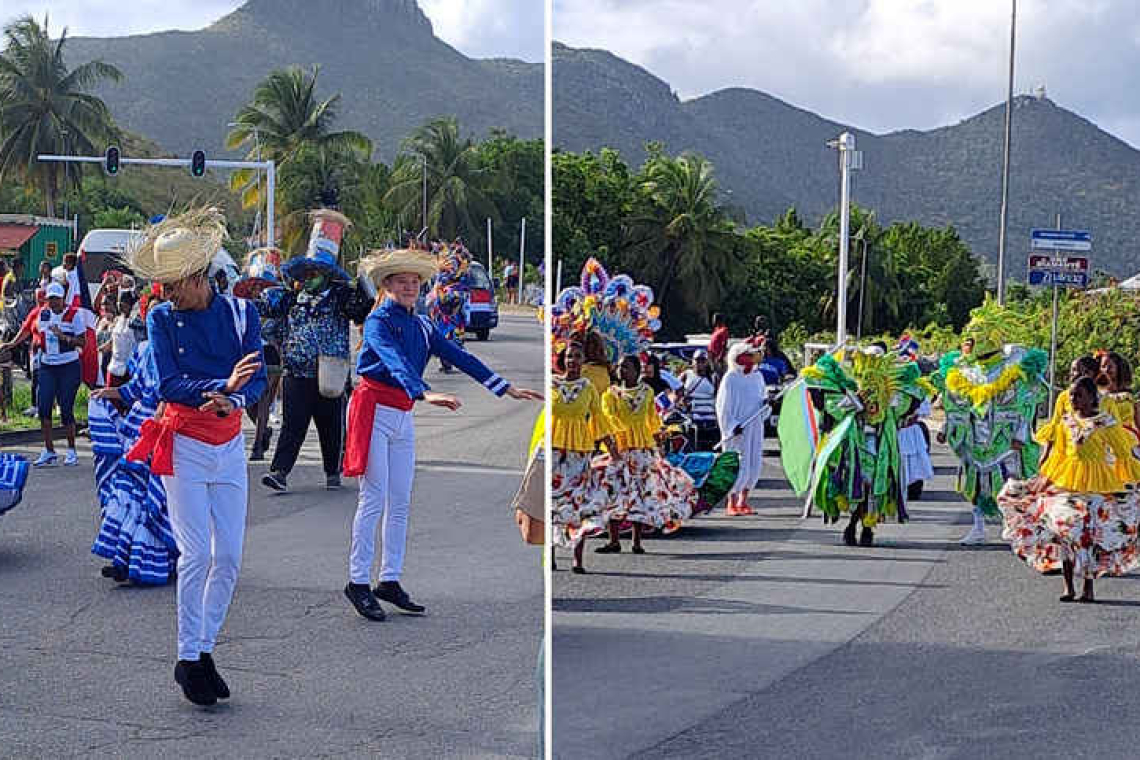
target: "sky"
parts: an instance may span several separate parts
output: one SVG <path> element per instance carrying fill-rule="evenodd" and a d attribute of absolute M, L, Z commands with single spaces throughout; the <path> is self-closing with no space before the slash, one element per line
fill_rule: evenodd
<path fill-rule="evenodd" d="M 880 133 L 904 128 L 925 129 L 953 124 L 1005 100 L 1007 90 L 1011 0 L 702 0 L 554 0 L 554 39 L 574 47 L 603 48 L 645 68 L 668 83 L 685 100 L 733 85 L 758 89 L 833 120 Z M 1132 83 L 1140 66 L 1140 3 L 1135 0 L 1017 0 L 1015 93 L 1026 93 L 1043 84 L 1049 98 L 1136 147 L 1140 147 L 1140 91 Z"/>
<path fill-rule="evenodd" d="M 118 0 L 3 0 L 0 22 L 29 13 L 40 20 L 48 12 L 52 31 L 67 27 L 71 36 L 118 36 L 176 29 L 193 30 L 202 28 L 242 5 L 241 0 Z M 543 0 L 419 0 L 421 7 L 432 21 L 436 35 L 466 55 L 477 58 L 510 57 L 536 62 L 544 60 L 544 17 Z"/>

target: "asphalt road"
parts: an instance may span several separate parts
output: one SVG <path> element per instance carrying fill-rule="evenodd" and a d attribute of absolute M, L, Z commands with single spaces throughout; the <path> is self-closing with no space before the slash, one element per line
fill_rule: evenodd
<path fill-rule="evenodd" d="M 537 705 L 535 666 L 542 628 L 543 585 L 539 552 L 522 544 L 507 507 L 520 479 L 537 405 L 495 398 L 463 375 L 441 375 L 434 364 L 426 376 L 435 389 L 458 392 L 466 404 L 457 414 L 431 408 L 417 410 L 418 468 L 409 533 L 404 587 L 429 610 L 423 619 L 392 614 L 384 624 L 359 618 L 343 597 L 350 529 L 357 493 L 354 480 L 339 492 L 325 492 L 315 431 L 311 431 L 286 495 L 271 495 L 257 483 L 267 464 L 251 464 L 251 501 L 241 577 L 215 656 L 234 693 L 230 703 L 203 710 L 184 701 L 172 678 L 175 640 L 174 588 L 120 587 L 99 575 L 101 561 L 88 552 L 98 523 L 89 448 L 81 450 L 81 466 L 33 473 L 23 502 L 0 520 L 0 757 L 531 757 L 536 743 Z M 533 317 L 506 316 L 489 343 L 470 343 L 470 348 L 511 381 L 539 388 L 542 381 L 541 327 Z"/>
<path fill-rule="evenodd" d="M 1140 579 L 1133 576 L 1097 582 L 1098 606 L 1059 604 L 1060 578 L 1042 578 L 1016 559 L 990 526 L 990 546 L 963 549 L 955 542 L 969 525 L 968 509 L 952 491 L 953 458 L 943 449 L 934 456 L 937 474 L 907 525 L 890 524 L 876 532 L 877 546 L 869 549 L 843 547 L 838 527 L 799 519 L 800 505 L 784 484 L 776 456 L 765 461 L 765 479 L 752 501 L 756 517 L 698 519 L 675 537 L 647 542 L 648 555 L 587 555 L 587 576 L 554 573 L 554 738 L 557 758 L 744 758 L 1036 758 L 1046 756 L 1129 758 L 1140 756 L 1135 685 L 1140 674 Z"/>

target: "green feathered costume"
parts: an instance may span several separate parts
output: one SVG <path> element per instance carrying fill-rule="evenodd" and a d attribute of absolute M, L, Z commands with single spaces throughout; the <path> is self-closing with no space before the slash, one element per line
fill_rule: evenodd
<path fill-rule="evenodd" d="M 822 393 L 828 431 L 820 440 L 815 452 L 811 483 L 812 501 L 823 513 L 825 522 L 837 522 L 841 513 L 860 509 L 864 526 L 873 527 L 887 517 L 896 516 L 899 522 L 907 521 L 906 492 L 898 443 L 898 423 L 930 394 L 920 381 L 922 373 L 916 363 L 902 360 L 895 354 L 880 355 L 856 351 L 849 353 L 849 361 L 842 354 L 825 356 L 801 373 L 809 388 Z"/>
<path fill-rule="evenodd" d="M 1031 479 L 1037 472 L 1040 447 L 1033 441 L 1032 430 L 1038 407 L 1047 398 L 1047 386 L 1044 379 L 1048 358 L 1044 351 L 1018 346 L 1010 346 L 993 354 L 979 354 L 977 348 L 968 358 L 957 351 L 944 355 L 932 381 L 942 394 L 946 420 L 944 432 L 947 442 L 960 461 L 956 490 L 988 517 L 998 516 L 996 498 L 1007 479 Z M 1020 452 L 1015 449 L 1014 442 L 1021 442 Z"/>

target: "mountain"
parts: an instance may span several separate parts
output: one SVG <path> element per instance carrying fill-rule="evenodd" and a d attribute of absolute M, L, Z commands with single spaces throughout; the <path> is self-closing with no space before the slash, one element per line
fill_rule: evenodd
<path fill-rule="evenodd" d="M 953 225 L 976 254 L 996 265 L 1004 126 L 1004 103 L 954 125 L 927 131 L 906 130 L 880 135 L 826 119 L 753 89 L 731 88 L 682 102 L 664 81 L 606 51 L 577 49 L 555 43 L 553 53 L 554 147 L 574 151 L 613 147 L 635 167 L 644 159 L 644 142 L 660 141 L 669 152 L 695 151 L 713 162 L 728 205 L 743 208 L 751 223 L 768 223 L 792 205 L 813 225 L 838 204 L 837 153 L 825 144 L 846 130 L 856 135 L 857 148 L 863 152 L 865 169 L 852 175 L 852 201 L 876 211 L 881 223 L 910 219 L 928 225 Z M 1009 223 L 1007 235 L 1007 274 L 1024 279 L 1031 228 L 1054 226 L 1058 212 L 1065 228 L 1091 230 L 1094 242 L 1092 266 L 1123 277 L 1140 271 L 1140 160 L 1140 152 L 1081 117 L 1044 98 L 1020 96 L 1014 100 Z"/>
<path fill-rule="evenodd" d="M 475 60 L 463 55 L 434 36 L 431 22 L 413 0 L 251 0 L 205 29 L 108 38 L 70 38 L 67 48 L 70 64 L 100 58 L 119 67 L 126 76 L 120 84 L 105 84 L 96 91 L 107 103 L 120 126 L 149 137 L 165 149 L 183 156 L 200 147 L 210 155 L 227 154 L 222 148 L 227 125 L 250 98 L 256 85 L 273 69 L 295 64 L 306 68 L 320 63 L 319 96 L 341 93 L 336 129 L 357 129 L 372 138 L 379 159 L 390 161 L 409 132 L 434 116 L 456 115 L 464 132 L 481 136 L 497 126 L 526 139 L 543 135 L 543 65 L 507 59 Z"/>

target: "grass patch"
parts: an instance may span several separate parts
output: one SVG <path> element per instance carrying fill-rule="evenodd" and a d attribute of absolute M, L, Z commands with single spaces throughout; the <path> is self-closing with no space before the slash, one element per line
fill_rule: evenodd
<path fill-rule="evenodd" d="M 30 381 L 13 379 L 13 396 L 7 408 L 8 420 L 0 420 L 0 432 L 10 432 L 32 430 L 37 430 L 41 427 L 38 417 L 28 417 L 23 414 L 24 410 L 32 406 Z M 87 411 L 89 395 L 89 390 L 86 385 L 81 385 L 77 394 L 75 406 L 75 416 L 78 424 L 85 425 L 87 421 Z M 53 422 L 56 426 L 60 424 L 58 409 L 54 411 Z"/>

